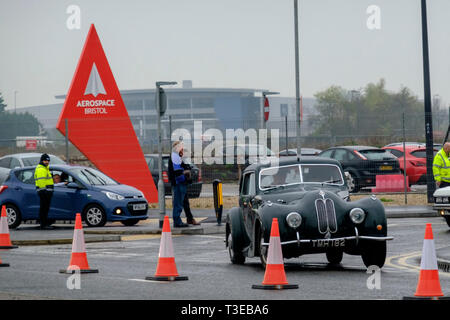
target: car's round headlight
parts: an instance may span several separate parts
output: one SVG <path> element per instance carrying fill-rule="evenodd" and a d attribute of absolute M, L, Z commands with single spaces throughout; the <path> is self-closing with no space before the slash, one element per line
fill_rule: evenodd
<path fill-rule="evenodd" d="M 349 216 L 353 223 L 358 224 L 362 223 L 364 220 L 366 215 L 364 211 L 360 208 L 354 208 L 350 211 Z"/>
<path fill-rule="evenodd" d="M 286 218 L 287 223 L 290 227 L 295 229 L 296 228 L 300 226 L 302 221 L 302 218 L 300 214 L 296 212 L 292 212 L 288 214 Z"/>

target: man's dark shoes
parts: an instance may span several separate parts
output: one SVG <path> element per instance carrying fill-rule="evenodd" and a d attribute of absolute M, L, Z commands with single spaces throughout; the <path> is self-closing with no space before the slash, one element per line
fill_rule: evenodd
<path fill-rule="evenodd" d="M 175 223 L 174 228 L 182 228 L 190 226 L 189 225 L 185 223 L 179 223 L 181 224 L 176 224 Z"/>
<path fill-rule="evenodd" d="M 194 219 L 190 220 L 188 220 L 187 223 L 193 225 L 199 225 L 201 224 Z"/>

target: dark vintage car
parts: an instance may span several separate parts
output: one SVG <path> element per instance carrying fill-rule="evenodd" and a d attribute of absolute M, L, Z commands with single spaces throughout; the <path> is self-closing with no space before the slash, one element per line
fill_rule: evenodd
<path fill-rule="evenodd" d="M 239 207 L 232 208 L 226 215 L 226 243 L 232 264 L 244 264 L 246 257 L 259 257 L 264 267 L 266 262 L 272 219 L 278 218 L 283 257 L 288 259 L 300 256 L 304 254 L 325 253 L 330 263 L 337 264 L 341 262 L 344 252 L 351 255 L 361 255 L 365 266 L 375 265 L 383 267 L 386 256 L 386 240 L 394 239 L 387 236 L 387 226 L 384 205 L 374 196 L 351 202 L 342 167 L 337 160 L 318 157 L 306 157 L 299 160 L 295 157 L 282 157 L 277 166 L 269 164 L 254 164 L 244 169 L 239 186 Z"/>

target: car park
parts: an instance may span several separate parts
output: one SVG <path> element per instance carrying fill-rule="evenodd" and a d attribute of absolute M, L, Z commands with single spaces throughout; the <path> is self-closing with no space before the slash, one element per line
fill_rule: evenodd
<path fill-rule="evenodd" d="M 319 154 L 322 150 L 313 148 L 301 148 L 301 156 L 314 156 Z M 279 152 L 279 156 L 296 156 L 297 154 L 297 149 L 286 149 Z"/>
<path fill-rule="evenodd" d="M 81 213 L 83 219 L 89 227 L 103 227 L 107 221 L 118 221 L 127 226 L 131 226 L 142 220 L 147 219 L 148 203 L 142 192 L 131 186 L 120 184 L 111 178 L 96 169 L 82 166 L 56 165 L 50 165 L 50 171 L 52 175 L 59 174 L 63 182 L 55 184 L 48 217 L 51 222 L 58 220 L 75 220 L 76 213 Z M 0 204 L 6 206 L 9 228 L 16 228 L 25 220 L 39 220 L 39 210 L 40 202 L 36 191 L 34 177 L 35 166 L 11 169 L 8 177 L 0 187 Z"/>
<path fill-rule="evenodd" d="M 398 158 L 399 164 L 400 169 L 402 173 L 405 171 L 405 159 L 406 161 L 406 173 L 410 186 L 416 184 L 427 184 L 426 152 L 426 148 L 422 146 L 409 145 L 405 145 L 405 147 L 396 145 L 397 146 L 386 146 L 381 149 L 386 150 L 391 153 Z M 434 155 L 439 151 L 434 148 Z M 406 154 L 406 160 L 405 157 L 405 152 Z"/>
<path fill-rule="evenodd" d="M 203 183 L 201 169 L 194 164 L 192 164 L 188 158 L 183 158 L 184 161 L 192 167 L 191 171 L 192 183 L 187 185 L 187 193 L 190 198 L 197 198 L 201 195 L 202 187 Z M 159 168 L 158 164 L 159 154 L 144 154 L 145 158 L 153 178 L 155 185 L 158 186 L 159 176 Z M 172 196 L 172 190 L 170 180 L 169 182 L 168 170 L 169 154 L 162 154 L 162 162 L 163 166 L 162 171 L 162 176 L 164 183 L 164 189 L 165 195 Z"/>
<path fill-rule="evenodd" d="M 232 264 L 244 264 L 247 257 L 259 257 L 263 266 L 267 264 L 267 255 L 272 218 L 278 219 L 283 258 L 294 258 L 306 254 L 325 253 L 329 262 L 335 264 L 340 263 L 344 253 L 352 255 L 360 255 L 366 266 L 375 265 L 382 268 L 386 257 L 386 241 L 393 238 L 387 236 L 387 221 L 383 204 L 374 196 L 351 202 L 342 167 L 337 160 L 317 157 L 307 157 L 299 159 L 295 157 L 285 157 L 275 166 L 259 163 L 248 166 L 243 172 L 239 187 L 239 207 L 232 208 L 226 215 L 226 234 L 225 241 Z"/>
<path fill-rule="evenodd" d="M 387 151 L 376 147 L 364 146 L 340 146 L 330 148 L 321 152 L 318 156 L 338 160 L 341 164 L 345 172 L 348 172 L 349 178 L 348 184 L 351 192 L 357 192 L 362 188 L 376 186 L 376 175 L 396 174 L 400 174 L 400 168 L 398 159 L 393 155 Z"/>
<path fill-rule="evenodd" d="M 38 166 L 42 153 L 17 153 L 13 154 L 6 155 L 0 158 L 0 167 L 9 169 L 18 168 L 29 166 Z M 50 164 L 66 164 L 63 160 L 57 156 L 49 154 L 50 158 Z"/>

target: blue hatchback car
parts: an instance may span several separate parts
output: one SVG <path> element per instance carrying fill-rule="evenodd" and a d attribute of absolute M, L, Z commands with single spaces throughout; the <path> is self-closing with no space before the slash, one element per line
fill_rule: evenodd
<path fill-rule="evenodd" d="M 119 221 L 128 226 L 134 225 L 141 220 L 147 219 L 148 203 L 142 192 L 131 186 L 120 184 L 111 178 L 96 169 L 82 166 L 58 165 L 50 165 L 50 170 L 55 180 L 58 175 L 62 182 L 55 184 L 48 219 L 51 224 L 56 220 L 75 220 L 76 213 L 81 213 L 86 224 L 91 227 L 103 227 L 107 221 Z M 16 228 L 23 221 L 39 219 L 39 212 L 40 202 L 35 188 L 34 175 L 35 167 L 25 167 L 11 170 L 9 175 L 0 187 L 0 205 L 6 205 L 9 228 Z"/>

